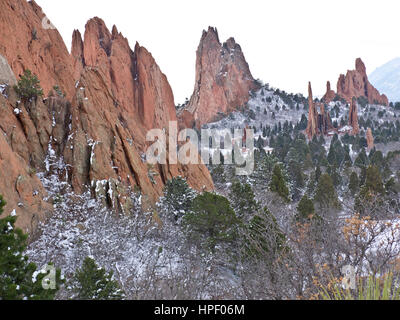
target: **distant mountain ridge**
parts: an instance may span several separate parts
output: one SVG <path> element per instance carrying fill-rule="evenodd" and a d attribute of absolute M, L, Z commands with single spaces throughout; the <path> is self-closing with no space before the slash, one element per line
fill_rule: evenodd
<path fill-rule="evenodd" d="M 386 94 L 390 101 L 395 102 L 400 101 L 400 57 L 399 57 L 392 60 L 378 68 L 370 74 L 369 79 L 374 86 L 381 92 Z"/>

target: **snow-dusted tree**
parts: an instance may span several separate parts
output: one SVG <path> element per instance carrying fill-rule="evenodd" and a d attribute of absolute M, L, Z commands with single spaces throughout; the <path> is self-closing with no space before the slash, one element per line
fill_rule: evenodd
<path fill-rule="evenodd" d="M 37 271 L 36 264 L 28 262 L 28 257 L 23 255 L 26 247 L 27 235 L 23 234 L 22 230 L 15 228 L 16 216 L 8 216 L 0 220 L 0 300 L 52 300 L 59 288 L 61 274 L 60 270 L 56 270 L 55 275 L 55 289 L 43 285 L 44 279 L 49 273 L 46 271 Z M 0 216 L 5 205 L 4 198 L 0 194 Z"/>
<path fill-rule="evenodd" d="M 193 200 L 196 196 L 196 192 L 190 188 L 185 179 L 181 177 L 177 177 L 168 181 L 164 189 L 164 198 L 162 201 L 166 208 L 169 216 L 173 218 L 176 221 L 180 220 L 181 217 L 191 208 Z"/>
<path fill-rule="evenodd" d="M 236 240 L 237 232 L 237 228 L 240 222 L 230 204 L 229 200 L 214 193 L 205 192 L 201 195 L 197 196 L 193 202 L 192 210 L 184 216 L 184 223 L 188 237 L 204 248 L 214 250 L 217 245 L 231 243 Z"/>
<path fill-rule="evenodd" d="M 281 168 L 279 164 L 276 164 L 273 170 L 273 173 L 270 185 L 270 191 L 275 192 L 280 196 L 286 201 L 289 202 L 289 190 L 286 184 Z"/>
<path fill-rule="evenodd" d="M 341 205 L 338 199 L 338 196 L 333 183 L 332 178 L 326 173 L 321 175 L 318 184 L 314 198 L 314 201 L 318 204 L 321 209 L 327 209 L 329 208 L 340 209 Z"/>
<path fill-rule="evenodd" d="M 74 284 L 72 285 L 72 289 L 75 293 L 75 299 L 80 300 L 120 300 L 124 298 L 124 293 L 121 289 L 118 282 L 113 279 L 113 271 L 107 273 L 105 269 L 98 267 L 95 261 L 92 258 L 88 257 L 84 260 L 82 267 L 76 273 L 74 277 Z"/>
<path fill-rule="evenodd" d="M 229 196 L 231 201 L 232 206 L 238 216 L 241 218 L 246 217 L 244 216 L 250 217 L 259 209 L 259 205 L 255 198 L 254 192 L 249 184 L 242 184 L 238 179 L 231 185 L 231 191 Z"/>

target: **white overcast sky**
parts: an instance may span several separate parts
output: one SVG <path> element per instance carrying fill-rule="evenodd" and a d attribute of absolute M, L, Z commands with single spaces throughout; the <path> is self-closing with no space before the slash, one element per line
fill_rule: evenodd
<path fill-rule="evenodd" d="M 327 79 L 331 81 L 332 86 L 336 91 L 336 84 L 339 74 L 354 68 L 355 59 L 360 56 L 365 62 L 368 73 L 392 59 L 400 55 L 400 0 L 394 0 L 328 0 L 259 0 L 141 0 L 36 0 L 51 21 L 59 30 L 69 49 L 73 29 L 79 29 L 83 35 L 86 21 L 95 16 L 102 18 L 110 29 L 114 23 L 127 39 L 133 49 L 136 40 L 152 53 L 161 69 L 167 76 L 174 92 L 176 104 L 192 94 L 195 76 L 195 53 L 203 30 L 211 26 L 217 27 L 221 43 L 232 35 L 241 46 L 254 77 L 289 92 L 306 94 L 308 80 L 312 81 L 314 93 L 318 95 L 324 94 Z"/>

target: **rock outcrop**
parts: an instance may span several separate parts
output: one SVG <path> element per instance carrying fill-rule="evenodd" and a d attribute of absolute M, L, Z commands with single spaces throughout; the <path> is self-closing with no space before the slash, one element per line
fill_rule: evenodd
<path fill-rule="evenodd" d="M 195 88 L 188 105 L 185 110 L 193 115 L 195 125 L 198 129 L 204 124 L 212 121 L 216 118 L 218 114 L 225 114 L 233 111 L 244 105 L 249 100 L 249 91 L 259 88 L 253 78 L 240 46 L 232 37 L 225 42 L 221 45 L 216 28 L 209 27 L 208 31 L 203 31 L 199 46 L 197 50 Z M 182 112 L 177 116 L 185 122 L 189 117 Z"/>
<path fill-rule="evenodd" d="M 349 103 L 351 103 L 353 97 L 357 98 L 361 97 L 365 97 L 370 104 L 379 104 L 387 106 L 388 104 L 388 98 L 383 94 L 381 95 L 377 89 L 373 87 L 368 78 L 365 65 L 362 60 L 358 58 L 355 64 L 355 70 L 348 70 L 346 75 L 342 74 L 340 76 L 337 85 L 337 91 L 338 95 L 342 97 Z"/>
<path fill-rule="evenodd" d="M 355 98 L 353 98 L 350 105 L 349 116 L 349 126 L 353 127 L 352 128 L 352 134 L 355 135 L 359 134 L 360 130 L 359 128 L 358 117 L 357 103 Z"/>
<path fill-rule="evenodd" d="M 50 170 L 47 161 L 50 155 L 64 159 L 66 166 L 62 176 L 78 193 L 90 189 L 95 196 L 103 196 L 106 204 L 121 212 L 128 212 L 130 205 L 129 194 L 131 190 L 141 191 L 145 205 L 151 206 L 159 197 L 167 180 L 179 175 L 187 178 L 189 185 L 198 190 L 213 190 L 213 182 L 205 165 L 160 164 L 152 166 L 146 163 L 144 155 L 151 142 L 146 142 L 146 134 L 149 129 L 164 129 L 168 135 L 169 122 L 177 120 L 173 94 L 168 82 L 149 52 L 137 43 L 133 52 L 126 39 L 114 27 L 111 33 L 100 18 L 94 18 L 87 22 L 84 41 L 77 30 L 73 35 L 71 56 L 68 52 L 57 30 L 42 27 L 44 14 L 34 1 L 5 0 L 0 2 L 0 54 L 4 56 L 16 76 L 28 69 L 37 74 L 46 95 L 53 92 L 47 99 L 35 99 L 25 104 L 19 102 L 13 89 L 8 85 L 6 96 L 0 95 L 0 193 L 4 194 L 7 204 L 5 215 L 15 209 L 18 216 L 17 225 L 30 233 L 34 231 L 38 222 L 44 220 L 51 212 L 52 206 L 45 201 L 46 193 L 35 173 Z M 2 66 L 0 78 L 10 76 Z M 57 84 L 66 97 L 53 89 Z"/>
<path fill-rule="evenodd" d="M 36 230 L 39 222 L 42 221 L 52 213 L 52 206 L 43 200 L 46 196 L 46 192 L 36 174 L 36 169 L 30 164 L 39 161 L 38 156 L 44 161 L 44 154 L 40 144 L 40 140 L 32 120 L 31 120 L 25 107 L 15 108 L 15 99 L 11 97 L 7 99 L 0 93 L 0 191 L 7 203 L 4 212 L 8 214 L 13 213 L 19 217 L 17 223 L 25 232 L 29 233 Z M 8 100 L 13 99 L 13 103 Z M 15 114 L 21 112 L 18 116 Z"/>
<path fill-rule="evenodd" d="M 77 81 L 78 81 L 85 65 L 83 58 L 84 57 L 83 50 L 84 47 L 82 38 L 81 34 L 79 30 L 74 30 L 73 33 L 72 38 L 71 51 L 71 55 L 73 63 L 73 78 Z"/>
<path fill-rule="evenodd" d="M 213 188 L 212 182 L 205 165 L 190 166 L 164 164 L 151 169 L 143 159 L 147 148 L 146 137 L 147 131 L 154 128 L 162 128 L 168 133 L 169 121 L 177 121 L 173 94 L 165 76 L 160 70 L 151 54 L 137 43 L 133 52 L 130 48 L 128 42 L 114 27 L 111 34 L 101 19 L 95 18 L 87 22 L 83 50 L 77 49 L 73 52 L 83 52 L 81 57 L 75 56 L 75 61 L 83 61 L 76 102 L 77 108 L 72 111 L 72 131 L 73 137 L 69 142 L 65 156 L 68 163 L 75 163 L 70 173 L 74 189 L 80 189 L 82 185 L 107 180 L 120 181 L 121 185 L 139 188 L 149 199 L 154 201 L 161 195 L 163 186 L 167 180 L 178 175 L 187 177 L 188 183 L 200 191 L 203 187 L 208 190 Z M 87 149 L 89 139 L 92 147 Z M 88 164 L 89 153 L 92 160 Z"/>
<path fill-rule="evenodd" d="M 48 22 L 41 8 L 33 1 L 3 0 L 0 3 L 0 54 L 4 56 L 17 78 L 22 74 L 25 69 L 29 68 L 33 73 L 37 74 L 46 95 L 57 85 L 66 95 L 69 100 L 74 96 L 74 85 L 71 80 L 73 76 L 72 71 L 72 61 L 62 38 L 57 30 L 44 24 Z"/>
<path fill-rule="evenodd" d="M 334 130 L 329 113 L 326 112 L 324 103 L 314 102 L 311 84 L 309 81 L 308 90 L 308 101 L 309 109 L 308 120 L 308 124 L 305 132 L 309 139 L 311 139 L 316 135 L 326 135 L 330 130 Z"/>
<path fill-rule="evenodd" d="M 327 89 L 325 94 L 322 99 L 324 102 L 328 103 L 334 100 L 336 96 L 336 95 L 335 91 L 331 89 L 331 86 L 330 81 L 327 81 Z"/>
<path fill-rule="evenodd" d="M 368 128 L 366 133 L 366 137 L 368 148 L 368 150 L 372 150 L 374 147 L 374 139 L 373 137 L 371 128 Z"/>

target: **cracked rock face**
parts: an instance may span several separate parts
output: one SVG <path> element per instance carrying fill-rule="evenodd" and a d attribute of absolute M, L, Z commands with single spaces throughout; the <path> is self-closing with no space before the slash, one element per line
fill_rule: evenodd
<path fill-rule="evenodd" d="M 71 55 L 67 50 L 57 30 L 40 28 L 44 15 L 35 2 L 5 0 L 0 2 L 0 53 L 8 63 L 16 78 L 27 68 L 37 75 L 47 99 L 35 99 L 25 103 L 19 102 L 13 89 L 8 87 L 8 96 L 0 95 L 0 192 L 7 200 L 6 215 L 15 209 L 18 216 L 17 225 L 27 232 L 33 232 L 38 222 L 43 220 L 52 212 L 52 205 L 45 201 L 46 191 L 35 173 L 49 170 L 48 157 L 62 159 L 65 165 L 62 177 L 78 194 L 90 188 L 93 194 L 107 194 L 107 203 L 120 213 L 129 210 L 129 191 L 141 189 L 144 206 L 151 207 L 161 194 L 167 180 L 179 175 L 187 178 L 189 185 L 198 190 L 213 190 L 213 182 L 205 165 L 167 164 L 151 166 L 144 162 L 143 155 L 151 142 L 146 142 L 146 131 L 154 128 L 165 129 L 168 135 L 168 123 L 177 119 L 173 94 L 166 77 L 161 71 L 150 53 L 138 43 L 132 51 L 127 41 L 114 26 L 111 33 L 100 18 L 88 20 L 83 40 L 78 30 L 73 34 Z M 55 85 L 59 86 L 65 97 L 52 90 Z M 1 67 L 3 77 L 8 76 Z"/>
<path fill-rule="evenodd" d="M 14 112 L 15 107 L 0 94 L 0 112 L 1 116 L 0 123 L 0 192 L 4 197 L 7 202 L 5 209 L 6 214 L 14 213 L 18 215 L 17 226 L 22 228 L 26 232 L 30 233 L 36 229 L 38 222 L 43 220 L 51 214 L 52 210 L 52 206 L 43 200 L 46 196 L 46 192 L 37 176 L 35 175 L 36 171 L 30 164 L 31 160 L 35 161 L 37 157 L 44 159 L 38 136 L 35 131 L 32 122 L 26 123 L 26 127 L 24 132 L 24 124 Z M 28 111 L 24 110 L 20 114 L 21 116 Z M 34 136 L 29 137 L 28 132 Z"/>
<path fill-rule="evenodd" d="M 249 91 L 259 88 L 253 78 L 240 46 L 232 37 L 225 42 L 221 45 L 216 28 L 209 27 L 208 31 L 203 31 L 199 46 L 197 50 L 196 65 L 196 75 L 194 92 L 185 110 L 191 114 L 194 121 L 187 121 L 191 118 L 183 112 L 178 115 L 181 120 L 186 123 L 194 122 L 196 127 L 199 128 L 204 124 L 213 121 L 221 113 L 225 114 L 233 111 L 243 106 L 249 99 Z"/>

